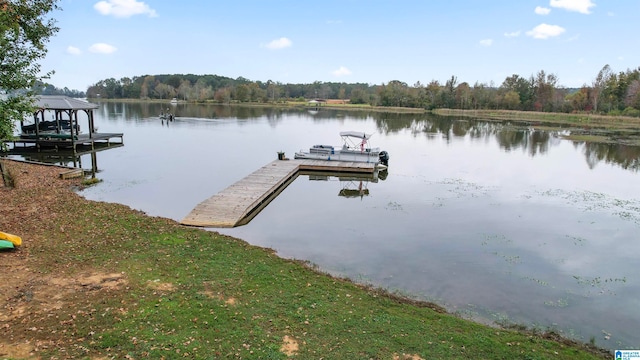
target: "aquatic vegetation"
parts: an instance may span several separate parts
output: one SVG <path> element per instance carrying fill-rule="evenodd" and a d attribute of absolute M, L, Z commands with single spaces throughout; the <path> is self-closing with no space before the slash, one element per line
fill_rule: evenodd
<path fill-rule="evenodd" d="M 574 275 L 572 277 L 576 280 L 577 284 L 584 288 L 594 288 L 597 290 L 597 294 L 603 294 L 616 295 L 615 290 L 611 288 L 616 284 L 623 284 L 627 282 L 626 277 L 618 278 L 603 278 L 599 276 L 593 277 L 586 277 Z M 586 295 L 594 294 L 590 290 L 587 290 Z"/>
<path fill-rule="evenodd" d="M 568 298 L 560 298 L 560 299 L 553 301 L 554 300 L 546 301 L 544 303 L 546 306 L 562 308 L 569 306 Z"/>
<path fill-rule="evenodd" d="M 541 286 L 548 287 L 549 285 L 550 284 L 546 281 L 539 279 L 526 276 L 523 276 L 522 279 L 531 281 Z"/>
<path fill-rule="evenodd" d="M 390 201 L 385 207 L 386 210 L 397 211 L 403 211 L 403 209 L 402 205 L 394 201 Z"/>
<path fill-rule="evenodd" d="M 605 194 L 588 191 L 570 191 L 559 189 L 551 189 L 537 193 L 541 196 L 560 199 L 565 201 L 569 205 L 576 206 L 587 212 L 595 212 L 608 210 L 611 215 L 614 215 L 625 221 L 632 221 L 640 226 L 640 201 L 636 200 L 627 200 L 615 198 Z"/>
<path fill-rule="evenodd" d="M 491 190 L 495 190 L 495 187 L 484 186 L 471 182 L 467 181 L 463 179 L 444 179 L 444 180 L 437 182 L 437 184 L 444 185 L 454 185 L 453 187 L 449 187 L 448 190 L 449 192 L 454 194 L 456 198 L 470 197 L 474 197 L 487 196 Z"/>
<path fill-rule="evenodd" d="M 569 235 L 564 235 L 568 238 L 572 240 L 573 240 L 573 244 L 579 246 L 584 246 L 586 241 L 587 240 L 581 237 Z"/>

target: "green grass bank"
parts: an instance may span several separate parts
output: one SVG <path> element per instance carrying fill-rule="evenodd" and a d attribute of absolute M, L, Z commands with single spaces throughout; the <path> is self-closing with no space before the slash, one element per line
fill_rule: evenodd
<path fill-rule="evenodd" d="M 2 209 L 1 230 L 22 236 L 25 245 L 16 251 L 0 253 L 0 263 L 11 276 L 0 286 L 2 313 L 0 317 L 0 358 L 173 359 L 479 359 L 608 359 L 613 355 L 587 345 L 569 341 L 551 333 L 531 333 L 485 326 L 447 313 L 436 305 L 412 301 L 375 289 L 326 275 L 306 263 L 279 258 L 272 250 L 252 246 L 241 240 L 200 229 L 185 227 L 169 219 L 148 216 L 123 205 L 86 200 L 72 190 L 70 186 L 80 186 L 80 180 L 59 180 L 56 168 L 6 161 L 5 168 L 13 179 L 13 187 L 0 187 Z"/>

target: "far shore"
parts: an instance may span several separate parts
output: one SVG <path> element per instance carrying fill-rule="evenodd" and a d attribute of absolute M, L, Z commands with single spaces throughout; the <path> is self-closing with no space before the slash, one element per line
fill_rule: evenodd
<path fill-rule="evenodd" d="M 496 120 L 507 120 L 511 121 L 536 122 L 571 123 L 586 126 L 605 126 L 611 128 L 640 129 L 640 117 L 613 115 L 604 115 L 588 113 L 566 113 L 508 110 L 476 109 L 455 109 L 441 108 L 430 110 L 420 108 L 375 106 L 364 104 L 351 104 L 347 102 L 334 101 L 315 103 L 297 101 L 261 102 L 221 102 L 211 101 L 199 102 L 179 100 L 178 104 L 220 105 L 229 106 L 284 107 L 289 108 L 298 107 L 307 108 L 379 111 L 395 113 L 405 112 L 410 113 L 430 113 L 443 116 L 460 116 Z M 89 101 L 96 102 L 129 102 L 168 103 L 171 99 L 106 99 L 90 98 Z"/>
<path fill-rule="evenodd" d="M 575 141 L 586 141 L 591 142 L 640 146 L 640 118 L 636 117 L 582 113 L 555 113 L 511 110 L 481 110 L 439 109 L 428 110 L 417 108 L 372 106 L 367 104 L 351 104 L 334 100 L 327 102 L 313 103 L 298 101 L 287 101 L 263 103 L 255 102 L 231 102 L 227 103 L 213 102 L 189 102 L 180 99 L 178 104 L 191 104 L 260 107 L 321 109 L 337 109 L 349 111 L 369 111 L 395 113 L 411 113 L 420 114 L 429 113 L 441 116 L 471 118 L 482 120 L 508 122 L 529 126 L 534 129 L 555 130 L 570 130 L 571 134 L 562 137 Z M 88 99 L 94 102 L 131 102 L 168 103 L 171 99 Z"/>

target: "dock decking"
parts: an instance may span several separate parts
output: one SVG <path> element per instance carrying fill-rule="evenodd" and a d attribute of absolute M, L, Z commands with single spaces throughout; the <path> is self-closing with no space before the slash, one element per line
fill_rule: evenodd
<path fill-rule="evenodd" d="M 371 163 L 312 160 L 275 160 L 261 168 L 197 205 L 181 222 L 184 225 L 204 227 L 233 227 L 246 224 L 293 181 L 301 170 L 308 171 L 342 172 L 353 173 L 374 173 L 375 165 Z"/>
<path fill-rule="evenodd" d="M 97 146 L 123 145 L 123 133 L 93 133 L 91 134 L 78 134 L 73 137 L 66 135 L 60 135 L 56 136 L 43 134 L 38 136 L 26 136 L 14 139 L 1 140 L 5 143 L 12 143 L 14 149 L 18 143 L 23 147 L 34 147 L 38 150 L 42 148 L 50 148 L 59 149 L 69 148 L 75 151 L 82 147 L 88 147 L 93 149 Z M 120 141 L 111 140 L 119 138 Z"/>

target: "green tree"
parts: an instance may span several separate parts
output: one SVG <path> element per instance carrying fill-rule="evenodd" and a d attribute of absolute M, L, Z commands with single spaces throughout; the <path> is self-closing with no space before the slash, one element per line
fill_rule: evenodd
<path fill-rule="evenodd" d="M 366 88 L 356 88 L 351 91 L 350 102 L 353 104 L 364 104 L 368 103 L 369 95 Z"/>
<path fill-rule="evenodd" d="M 119 79 L 122 87 L 123 98 L 139 98 L 141 91 L 141 83 L 137 82 L 133 79 L 126 77 Z"/>
<path fill-rule="evenodd" d="M 383 106 L 404 106 L 408 103 L 409 97 L 409 90 L 407 84 L 398 80 L 392 80 L 386 85 L 379 86 L 378 93 L 380 97 L 380 104 Z"/>
<path fill-rule="evenodd" d="M 235 96 L 236 101 L 244 102 L 248 101 L 250 92 L 250 90 L 249 86 L 245 84 L 241 84 L 236 87 Z"/>
<path fill-rule="evenodd" d="M 504 93 L 500 99 L 501 103 L 501 105 L 504 109 L 511 110 L 515 110 L 519 109 L 520 105 L 520 97 L 519 95 L 516 91 L 512 90 L 507 91 L 509 92 Z"/>
<path fill-rule="evenodd" d="M 441 106 L 440 105 L 437 100 L 441 91 L 442 91 L 440 83 L 436 80 L 432 80 L 425 88 L 425 95 L 426 99 L 425 104 L 425 108 L 429 109 L 433 109 Z"/>
<path fill-rule="evenodd" d="M 511 91 L 515 91 L 518 95 L 519 99 L 518 100 L 520 110 L 532 110 L 533 101 L 532 103 L 533 95 L 533 83 L 522 77 L 516 74 L 512 74 L 514 75 L 507 77 L 501 85 L 499 90 L 504 96 Z M 509 94 L 509 99 L 511 96 Z"/>
<path fill-rule="evenodd" d="M 49 78 L 52 72 L 40 75 L 41 66 L 37 61 L 44 58 L 47 52 L 46 45 L 51 37 L 59 30 L 55 25 L 55 20 L 47 17 L 50 12 L 58 9 L 57 0 L 0 0 L 0 90 L 8 93 L 8 96 L 0 97 L 0 138 L 9 138 L 13 133 L 15 121 L 23 119 L 26 115 L 33 112 L 32 98 L 33 94 L 32 89 L 36 82 Z"/>
<path fill-rule="evenodd" d="M 267 90 L 268 101 L 274 102 L 279 101 L 281 92 L 281 84 L 270 80 L 268 81 L 267 82 L 267 86 L 266 90 Z"/>
<path fill-rule="evenodd" d="M 554 102 L 553 103 L 558 77 L 554 74 L 546 74 L 544 70 L 540 70 L 533 82 L 534 86 L 535 102 L 534 106 L 536 111 L 553 111 Z"/>
<path fill-rule="evenodd" d="M 592 98 L 593 108 L 596 113 L 599 109 L 599 106 L 601 102 L 601 94 L 605 91 L 607 83 L 609 82 L 614 75 L 609 65 L 607 63 L 599 72 L 592 84 L 592 93 L 591 91 Z"/>
<path fill-rule="evenodd" d="M 443 91 L 441 93 L 442 98 L 442 102 L 446 108 L 455 108 L 455 90 L 457 86 L 458 82 L 457 77 L 452 75 L 451 79 L 447 80 L 444 87 Z"/>
<path fill-rule="evenodd" d="M 625 105 L 628 107 L 632 107 L 640 110 L 640 80 L 634 80 L 629 84 L 627 93 L 625 97 Z"/>
<path fill-rule="evenodd" d="M 471 105 L 471 95 L 472 91 L 468 83 L 464 82 L 456 86 L 455 93 L 455 97 L 456 107 L 460 109 L 469 109 Z"/>
<path fill-rule="evenodd" d="M 171 75 L 165 82 L 166 84 L 171 86 L 176 89 L 180 86 L 181 82 L 181 80 L 180 76 L 176 75 Z"/>
<path fill-rule="evenodd" d="M 587 86 L 583 86 L 580 90 L 573 93 L 567 96 L 566 100 L 570 102 L 573 111 L 591 111 L 592 107 L 590 101 L 589 102 L 590 97 L 590 93 L 591 89 Z"/>
<path fill-rule="evenodd" d="M 263 89 L 259 86 L 258 82 L 254 83 L 249 84 L 249 101 L 254 102 L 264 102 L 267 97 L 266 92 L 267 91 Z"/>

